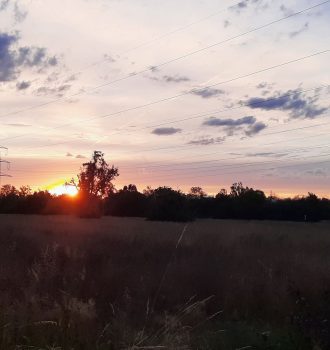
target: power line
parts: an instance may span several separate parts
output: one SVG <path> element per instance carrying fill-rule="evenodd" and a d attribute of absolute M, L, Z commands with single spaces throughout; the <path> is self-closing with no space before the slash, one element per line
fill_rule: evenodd
<path fill-rule="evenodd" d="M 160 99 L 144 104 L 122 110 L 115 112 L 102 115 L 83 120 L 78 121 L 70 123 L 64 124 L 54 127 L 47 128 L 46 130 L 55 130 L 60 128 L 67 127 L 80 123 L 84 123 L 99 119 L 103 119 L 116 116 L 121 114 L 148 107 L 161 103 L 170 101 L 180 97 L 185 96 L 192 93 L 197 92 L 202 90 L 206 88 L 210 88 L 249 77 L 268 71 L 286 66 L 295 63 L 330 52 L 330 49 L 326 49 L 328 50 L 321 51 L 305 56 L 265 68 L 249 73 L 245 74 L 223 81 L 221 81 L 203 88 L 203 89 L 194 89 L 172 96 L 166 98 Z M 7 141 L 13 139 L 32 135 L 29 133 L 26 134 L 22 134 L 15 137 L 11 137 L 2 139 L 1 141 Z"/>
<path fill-rule="evenodd" d="M 209 173 L 201 175 L 203 178 L 208 177 L 218 176 L 232 174 L 242 174 L 259 171 L 275 170 L 296 167 L 313 165 L 313 166 L 321 164 L 326 164 L 330 163 L 330 159 L 327 159 L 327 160 L 315 162 L 306 163 L 292 164 L 272 167 L 252 169 L 248 170 L 223 172 L 220 173 L 216 172 Z M 145 174 L 143 174 L 143 181 L 152 181 L 156 179 L 157 180 L 165 181 L 172 178 L 170 177 L 172 176 L 155 177 L 154 176 L 150 179 L 147 178 Z M 322 157 L 330 156 L 330 153 L 318 156 L 313 155 L 315 156 L 303 157 L 306 159 L 312 159 Z M 196 179 L 197 175 L 198 174 L 195 174 L 191 176 L 183 174 L 180 175 L 183 176 L 185 180 L 190 179 Z M 263 164 L 267 164 L 265 163 L 260 162 L 257 164 L 253 164 L 257 166 Z M 178 178 L 178 175 L 175 175 L 174 179 Z M 244 165 L 247 166 L 253 166 L 251 165 Z"/>
<path fill-rule="evenodd" d="M 152 181 L 156 180 L 163 181 L 170 179 L 184 178 L 185 179 L 196 178 L 198 175 L 195 173 L 194 175 L 178 174 L 158 176 L 159 177 L 152 176 L 152 178 L 148 178 L 146 174 L 141 174 L 143 177 L 143 181 Z M 248 172 L 252 171 L 253 172 L 258 171 L 278 169 L 287 168 L 298 166 L 305 166 L 311 163 L 301 163 L 299 164 L 293 164 L 281 166 L 273 166 L 269 168 L 254 169 L 248 170 Z M 217 171 L 222 169 L 221 168 L 211 172 L 209 170 L 207 174 L 200 175 L 204 177 L 217 176 L 231 174 L 243 173 L 247 172 L 246 170 L 242 171 L 219 172 Z M 265 164 L 269 164 L 271 162 L 258 162 L 258 164 L 254 163 L 248 164 L 243 165 L 245 166 L 235 166 L 238 167 L 245 167 L 256 166 Z M 307 157 L 304 157 L 304 159 L 312 159 L 322 157 L 326 157 L 330 156 L 330 154 L 329 153 L 322 155 L 315 155 Z M 313 163 L 311 164 L 319 164 L 330 163 L 330 159 L 321 162 Z M 281 162 L 276 162 L 279 163 Z M 138 174 L 140 173 L 135 173 Z"/>
<path fill-rule="evenodd" d="M 200 164 L 209 163 L 217 163 L 221 161 L 228 161 L 244 159 L 253 157 L 253 155 L 248 154 L 229 158 L 222 158 L 192 162 L 188 162 L 181 164 L 172 164 L 170 169 L 168 165 L 164 165 L 165 169 L 160 170 L 167 172 L 186 170 L 195 170 L 215 168 L 219 167 L 219 164 L 211 166 L 200 166 Z M 310 147 L 301 147 L 272 152 L 271 156 L 274 158 L 281 156 L 285 153 L 292 152 L 300 154 L 300 153 L 304 153 L 307 151 L 323 148 L 329 148 L 330 144 L 323 144 L 321 145 L 317 145 Z M 226 164 L 228 165 L 221 165 L 220 168 L 227 167 L 231 168 L 240 167 L 246 165 L 257 165 L 261 163 L 260 162 L 249 162 L 245 163 L 241 163 L 234 165 Z M 54 171 L 50 170 L 27 170 L 13 169 L 14 172 L 47 173 L 54 173 Z M 156 166 L 134 166 L 130 167 L 120 167 L 120 169 L 128 169 L 133 170 L 142 168 L 144 169 L 155 168 L 159 168 Z M 55 170 L 56 173 L 68 173 L 70 170 Z M 293 158 L 295 157 L 285 157 L 286 153 L 280 160 L 287 160 Z M 197 165 L 197 167 L 185 167 L 188 165 Z M 271 162 L 274 160 L 262 162 L 261 164 Z M 181 169 L 176 167 L 184 167 Z"/>
<path fill-rule="evenodd" d="M 268 133 L 264 133 L 255 135 L 254 137 L 259 136 L 265 136 L 279 134 L 286 133 L 291 131 L 295 131 L 313 128 L 317 127 L 322 126 L 330 125 L 330 122 L 327 122 L 323 123 L 314 125 L 296 128 L 291 129 L 287 129 L 279 131 Z M 172 149 L 177 150 L 178 148 L 187 149 L 193 148 L 197 146 L 193 145 L 191 146 L 179 146 L 154 148 L 150 149 L 145 149 L 141 151 L 133 152 L 134 153 L 140 153 L 153 151 L 162 150 L 168 150 Z M 132 151 L 126 151 L 128 152 L 123 152 L 126 153 L 132 153 Z M 322 115 L 327 115 L 330 113 L 325 113 Z M 247 138 L 244 140 L 248 140 Z"/>
<path fill-rule="evenodd" d="M 173 124 L 179 122 L 195 119 L 200 119 L 200 118 L 214 115 L 216 113 L 221 113 L 240 109 L 245 107 L 249 107 L 249 102 L 244 102 L 246 103 L 241 103 L 237 106 L 227 108 L 218 110 L 209 111 L 205 113 L 201 114 L 195 114 L 191 117 L 187 116 L 181 119 L 173 120 L 169 122 L 165 122 L 145 127 L 138 129 L 133 132 L 129 133 L 123 131 L 110 134 L 106 136 L 106 138 L 120 134 L 130 135 L 137 131 L 149 129 L 165 125 Z M 279 98 L 277 97 L 272 97 L 260 102 L 253 104 L 254 108 L 261 108 L 270 102 L 275 101 Z M 51 144 L 43 145 L 31 148 L 32 149 L 49 147 L 53 146 L 62 145 L 68 143 L 68 141 L 62 141 Z M 299 90 L 300 93 L 304 93 L 318 89 L 323 88 L 329 87 L 330 85 L 320 85 L 311 89 Z M 291 90 L 287 93 L 280 96 L 282 97 L 288 97 L 297 93 L 296 91 Z M 18 135 L 11 138 L 4 139 L 8 141 L 8 140 L 20 137 L 22 135 Z M 182 146 L 182 148 L 192 148 L 195 146 L 187 146 L 189 147 Z M 129 151 L 125 153 L 132 153 Z M 151 149 L 154 150 L 160 150 L 158 149 Z M 97 141 L 95 144 L 99 143 Z"/>
<path fill-rule="evenodd" d="M 118 166 L 122 169 L 131 169 L 133 166 L 135 170 L 136 169 L 143 168 L 141 169 L 150 168 L 166 167 L 173 166 L 182 165 L 182 163 L 170 163 L 172 164 L 166 163 L 159 164 L 153 165 L 149 165 L 149 162 L 148 165 L 138 166 L 139 165 L 125 166 Z M 288 141 L 290 142 L 302 139 L 307 140 L 305 139 L 313 138 L 321 136 L 328 135 L 328 132 L 320 134 L 305 136 L 288 140 L 281 140 L 274 142 L 268 143 L 264 143 L 263 146 L 273 145 L 280 143 L 282 144 Z M 272 152 L 275 156 L 286 152 L 303 149 L 304 151 L 307 147 L 299 147 L 297 148 L 281 150 L 276 152 Z M 206 153 L 188 156 L 191 158 L 203 156 L 203 157 L 212 155 L 219 154 L 219 151 L 216 152 Z M 249 155 L 246 155 L 242 157 L 226 158 L 211 160 L 216 161 L 222 160 L 224 161 L 229 160 L 233 160 L 245 158 Z M 317 148 L 328 147 L 327 143 L 320 145 L 316 145 L 308 146 L 308 148 L 313 148 L 313 149 Z M 250 150 L 251 154 L 253 151 L 253 147 L 242 147 L 240 148 L 245 151 Z M 195 164 L 199 163 L 208 162 L 209 160 L 204 161 L 199 161 L 184 163 L 185 164 Z M 175 158 L 174 161 L 186 158 L 186 156 L 182 156 L 184 157 Z M 56 161 L 52 161 L 52 163 L 57 163 Z M 227 153 L 230 155 L 233 153 Z M 65 170 L 64 173 L 68 173 Z M 154 162 L 150 163 L 154 164 Z M 293 131 L 294 129 L 290 130 Z M 39 171 L 34 171 L 37 172 Z M 45 171 L 48 172 L 50 171 Z"/>
<path fill-rule="evenodd" d="M 235 2 L 235 3 L 222 9 L 208 15 L 196 21 L 187 24 L 182 26 L 175 29 L 159 35 L 149 40 L 143 42 L 131 48 L 120 53 L 119 56 L 121 56 L 136 50 L 150 45 L 155 42 L 159 43 L 159 41 L 165 38 L 182 31 L 195 25 L 203 22 L 208 20 L 213 17 L 214 17 L 227 10 L 239 4 L 241 2 Z M 63 78 L 66 77 L 76 76 L 84 71 L 104 63 L 109 61 L 108 57 L 101 60 L 96 61 L 86 66 L 78 70 L 80 71 L 71 72 L 67 74 L 63 74 Z M 39 80 L 39 78 L 30 81 L 33 82 Z M 65 99 L 70 97 L 62 97 Z"/>
<path fill-rule="evenodd" d="M 223 109 L 217 109 L 208 111 L 201 114 L 197 114 L 189 115 L 181 119 L 174 119 L 170 121 L 166 121 L 156 124 L 140 128 L 128 133 L 126 131 L 116 132 L 108 135 L 107 137 L 113 136 L 124 133 L 127 135 L 133 134 L 137 131 L 145 130 L 154 128 L 166 125 L 176 124 L 182 122 L 190 120 L 198 119 L 210 116 L 212 116 L 216 113 L 221 113 L 235 110 L 240 109 L 245 107 L 249 107 L 249 102 L 241 103 L 238 106 L 230 107 Z M 272 97 L 264 100 L 264 101 L 254 103 L 253 106 L 255 108 L 261 108 L 265 104 L 277 100 L 278 96 Z M 321 85 L 311 89 L 299 90 L 299 93 L 303 93 L 315 90 L 321 88 L 325 88 L 330 87 L 328 83 L 327 85 Z M 291 90 L 285 94 L 281 95 L 281 97 L 288 97 L 297 93 L 297 91 Z M 316 97 L 320 95 L 314 96 Z"/>
<path fill-rule="evenodd" d="M 0 118 L 18 114 L 24 112 L 37 108 L 52 104 L 61 100 L 78 96 L 85 93 L 94 91 L 110 85 L 142 74 L 164 66 L 177 61 L 184 59 L 188 57 L 207 50 L 214 47 L 219 46 L 223 44 L 239 38 L 265 28 L 303 13 L 324 5 L 330 2 L 330 0 L 325 1 L 286 16 L 268 23 L 261 26 L 256 27 L 252 29 L 237 35 L 215 43 L 194 51 L 192 51 L 186 54 L 169 60 L 164 62 L 157 65 L 150 66 L 140 71 L 132 73 L 121 78 L 116 79 L 111 81 L 97 86 L 93 88 L 86 91 L 81 91 L 77 93 L 66 96 L 60 97 L 44 103 L 31 106 L 27 108 L 5 114 L 0 116 Z"/>

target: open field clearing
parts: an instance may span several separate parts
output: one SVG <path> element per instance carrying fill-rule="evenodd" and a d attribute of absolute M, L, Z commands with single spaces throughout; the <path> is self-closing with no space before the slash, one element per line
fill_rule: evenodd
<path fill-rule="evenodd" d="M 171 349 L 237 349 L 249 346 L 254 349 L 328 349 L 330 345 L 330 253 L 330 222 L 310 223 L 243 221 L 200 220 L 188 224 L 178 223 L 152 222 L 141 219 L 105 217 L 99 220 L 78 219 L 70 216 L 35 216 L 1 215 L 0 256 L 0 349 L 128 349 L 164 347 Z"/>

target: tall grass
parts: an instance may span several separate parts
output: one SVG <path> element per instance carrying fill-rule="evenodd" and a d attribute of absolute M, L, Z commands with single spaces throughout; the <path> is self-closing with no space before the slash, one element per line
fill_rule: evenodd
<path fill-rule="evenodd" d="M 190 224 L 182 236 L 184 224 L 149 222 L 139 219 L 103 218 L 99 220 L 83 220 L 71 217 L 0 216 L 2 227 L 0 239 L 0 349 L 186 349 L 190 348 L 209 349 L 232 349 L 250 347 L 260 349 L 312 349 L 317 346 L 322 349 L 330 347 L 328 320 L 330 316 L 330 223 L 285 223 L 201 220 Z"/>

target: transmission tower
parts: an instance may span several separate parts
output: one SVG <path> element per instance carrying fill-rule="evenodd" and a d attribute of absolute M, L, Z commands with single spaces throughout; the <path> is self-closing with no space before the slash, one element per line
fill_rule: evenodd
<path fill-rule="evenodd" d="M 11 177 L 11 175 L 2 172 L 3 164 L 7 165 L 6 166 L 6 170 L 9 170 L 10 168 L 10 162 L 2 159 L 2 156 L 1 151 L 4 150 L 5 150 L 7 156 L 8 150 L 9 149 L 3 146 L 0 146 L 0 188 L 1 186 L 1 181 L 2 177 Z"/>

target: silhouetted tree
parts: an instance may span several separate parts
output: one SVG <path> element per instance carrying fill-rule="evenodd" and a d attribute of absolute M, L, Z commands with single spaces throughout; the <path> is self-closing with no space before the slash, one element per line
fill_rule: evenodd
<path fill-rule="evenodd" d="M 206 192 L 204 192 L 204 191 L 201 187 L 195 186 L 197 187 L 191 187 L 190 192 L 188 195 L 192 197 L 202 198 L 207 196 Z"/>
<path fill-rule="evenodd" d="M 7 184 L 2 186 L 0 191 L 0 195 L 6 197 L 10 196 L 14 196 L 18 195 L 18 191 L 14 186 Z"/>
<path fill-rule="evenodd" d="M 107 197 L 114 192 L 114 186 L 112 182 L 118 175 L 119 177 L 118 169 L 113 166 L 108 165 L 104 158 L 104 154 L 100 151 L 94 151 L 92 158 L 89 162 L 83 163 L 80 173 L 78 176 L 78 184 L 72 179 L 70 184 L 76 186 L 78 190 L 78 201 L 79 209 L 78 214 L 82 217 L 100 217 L 102 212 L 101 207 L 101 200 Z"/>
<path fill-rule="evenodd" d="M 104 154 L 100 151 L 94 151 L 91 161 L 83 163 L 80 173 L 78 176 L 78 190 L 84 195 L 92 196 L 100 198 L 105 198 L 114 191 L 114 186 L 112 182 L 115 178 L 115 177 L 119 176 L 118 169 L 113 166 L 108 165 L 104 158 Z"/>
<path fill-rule="evenodd" d="M 30 186 L 21 186 L 19 189 L 19 196 L 22 197 L 26 197 L 32 194 L 32 190 L 31 190 Z"/>
<path fill-rule="evenodd" d="M 230 189 L 231 189 L 230 195 L 233 197 L 240 197 L 247 189 L 242 186 L 244 185 L 240 182 L 233 184 Z"/>
<path fill-rule="evenodd" d="M 147 218 L 150 220 L 171 221 L 187 221 L 191 219 L 191 214 L 190 214 L 186 197 L 181 191 L 176 191 L 169 187 L 160 187 L 152 191 L 152 194 L 148 197 L 149 203 L 148 214 Z"/>
<path fill-rule="evenodd" d="M 107 198 L 105 202 L 105 210 L 106 214 L 111 215 L 117 216 L 136 217 L 146 217 L 146 210 L 147 198 L 143 193 L 138 192 L 137 187 L 133 184 L 129 184 L 129 185 L 118 191 Z"/>
<path fill-rule="evenodd" d="M 137 188 L 136 185 L 132 184 L 127 185 L 129 186 L 124 186 L 122 191 L 135 192 L 137 192 Z"/>
<path fill-rule="evenodd" d="M 217 193 L 216 198 L 224 198 L 228 196 L 227 190 L 226 189 L 222 189 Z"/>

